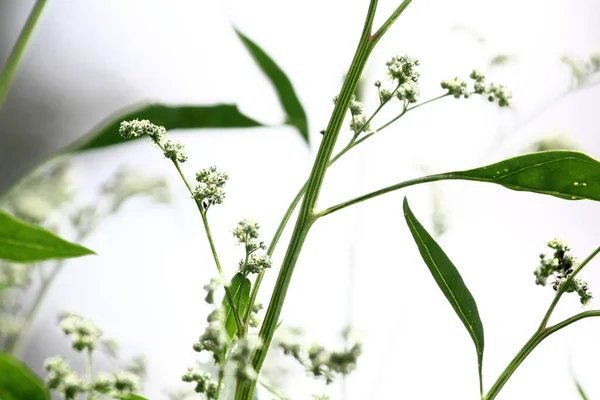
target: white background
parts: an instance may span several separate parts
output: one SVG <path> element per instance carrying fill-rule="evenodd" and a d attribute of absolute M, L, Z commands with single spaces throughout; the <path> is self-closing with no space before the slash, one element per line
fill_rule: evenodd
<path fill-rule="evenodd" d="M 307 175 L 330 112 L 360 34 L 368 1 L 82 1 L 55 0 L 48 3 L 15 87 L 51 87 L 61 111 L 52 114 L 65 134 L 43 139 L 51 150 L 73 139 L 122 106 L 149 99 L 173 103 L 236 102 L 246 114 L 266 123 L 279 124 L 283 118 L 275 94 L 234 35 L 232 23 L 261 45 L 289 75 L 309 116 L 312 146 L 307 148 L 292 127 L 277 127 L 234 132 L 207 131 L 178 134 L 189 150 L 186 173 L 214 164 L 230 173 L 227 202 L 209 212 L 215 238 L 230 277 L 241 255 L 230 233 L 238 220 L 249 217 L 260 220 L 265 241 L 272 235 L 285 208 Z M 373 81 L 384 80 L 385 61 L 398 53 L 421 59 L 421 100 L 440 95 L 440 80 L 468 74 L 473 67 L 489 70 L 488 79 L 513 87 L 514 108 L 503 110 L 476 97 L 468 100 L 445 99 L 413 113 L 348 155 L 328 173 L 320 203 L 324 207 L 363 193 L 422 174 L 420 164 L 435 172 L 473 167 L 519 153 L 528 143 L 552 132 L 568 132 L 590 156 L 600 158 L 598 89 L 583 90 L 544 107 L 570 87 L 570 71 L 558 60 L 563 53 L 584 56 L 600 45 L 600 3 L 596 1 L 473 1 L 415 0 L 379 45 L 366 69 L 367 110 L 376 107 Z M 364 354 L 355 373 L 329 392 L 334 399 L 477 399 L 476 359 L 472 341 L 430 276 L 406 228 L 401 210 L 402 197 L 407 194 L 415 214 L 431 229 L 431 187 L 424 186 L 388 195 L 328 217 L 315 225 L 299 260 L 283 313 L 284 324 L 304 326 L 308 339 L 339 346 L 338 333 L 349 321 L 364 335 Z M 164 390 L 185 386 L 178 378 L 197 357 L 190 347 L 204 328 L 203 286 L 215 272 L 196 209 L 169 163 L 150 145 L 139 143 L 77 157 L 82 195 L 90 197 L 113 170 L 126 163 L 169 178 L 175 198 L 171 206 L 157 205 L 141 199 L 132 201 L 85 243 L 100 255 L 71 262 L 54 286 L 23 355 L 34 364 L 68 348 L 55 326 L 55 315 L 63 309 L 81 313 L 100 324 L 108 335 L 121 341 L 126 356 L 145 352 L 151 359 L 145 394 L 152 399 L 165 398 Z M 568 240 L 581 259 L 598 246 L 600 208 L 592 202 L 569 202 L 477 183 L 448 182 L 439 184 L 450 230 L 439 240 L 476 298 L 486 333 L 484 376 L 486 389 L 535 330 L 553 296 L 552 289 L 536 287 L 532 272 L 547 240 L 557 236 Z M 600 320 L 586 320 L 548 339 L 527 359 L 497 398 L 502 399 L 576 399 L 571 370 L 593 398 L 600 398 Z M 291 371 L 282 390 L 294 399 L 304 399 L 322 390 L 291 363 L 269 366 Z M 576 297 L 566 295 L 555 315 L 565 317 L 581 311 Z M 596 261 L 582 274 L 600 294 L 600 267 Z M 488 69 L 489 60 L 497 54 L 513 54 L 514 60 L 504 66 Z M 399 2 L 382 0 L 375 24 L 381 23 Z M 22 6 L 22 13 L 14 16 L 14 38 L 29 8 Z M 273 267 L 262 290 L 269 290 L 278 270 Z M 502 132 L 512 135 L 499 147 L 495 138 Z M 284 251 L 283 243 L 276 255 L 276 267 Z M 24 107 L 33 98 L 18 98 Z"/>

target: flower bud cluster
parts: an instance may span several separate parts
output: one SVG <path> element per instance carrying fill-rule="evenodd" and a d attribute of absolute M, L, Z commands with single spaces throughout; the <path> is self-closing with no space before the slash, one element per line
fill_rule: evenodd
<path fill-rule="evenodd" d="M 188 370 L 182 377 L 183 382 L 196 383 L 195 392 L 201 394 L 205 394 L 208 400 L 216 399 L 220 388 L 219 389 L 218 383 L 212 380 L 210 374 L 204 372 L 194 368 L 188 368 Z"/>
<path fill-rule="evenodd" d="M 193 198 L 198 201 L 202 202 L 206 210 L 210 205 L 217 204 L 221 204 L 226 197 L 224 188 L 225 184 L 229 177 L 228 173 L 219 171 L 216 166 L 213 166 L 208 168 L 201 170 L 196 173 L 196 180 L 198 183 L 193 192 Z"/>
<path fill-rule="evenodd" d="M 214 295 L 216 290 L 222 285 L 222 281 L 220 277 L 213 277 L 208 284 L 203 287 L 207 294 L 205 298 L 205 301 L 209 304 L 214 304 Z"/>
<path fill-rule="evenodd" d="M 242 380 L 254 380 L 257 378 L 257 374 L 252 366 L 251 357 L 254 352 L 262 347 L 263 343 L 261 339 L 257 336 L 245 336 L 239 340 L 236 346 L 231 353 L 230 360 L 233 361 L 235 368 L 235 374 L 237 379 Z"/>
<path fill-rule="evenodd" d="M 44 365 L 44 369 L 49 373 L 46 379 L 46 384 L 48 388 L 64 394 L 65 399 L 70 400 L 75 399 L 78 394 L 89 391 L 89 383 L 79 377 L 77 373 L 70 369 L 67 361 L 61 356 L 57 356 L 52 358 L 47 359 Z"/>
<path fill-rule="evenodd" d="M 367 124 L 367 117 L 364 111 L 364 105 L 360 102 L 356 100 L 355 96 L 353 96 L 348 107 L 351 114 L 350 128 L 357 136 L 361 133 L 370 131 L 370 124 Z M 334 104 L 336 104 L 339 96 L 335 96 L 333 99 Z"/>
<path fill-rule="evenodd" d="M 419 65 L 419 60 L 415 58 L 411 58 L 407 56 L 394 56 L 391 60 L 386 63 L 388 76 L 397 83 L 397 88 L 395 91 L 395 96 L 401 101 L 409 103 L 416 103 L 418 99 L 419 95 L 418 81 L 421 73 L 416 69 Z M 380 98 L 382 102 L 390 101 L 389 100 L 394 93 L 383 89 L 380 92 Z"/>
<path fill-rule="evenodd" d="M 194 351 L 199 352 L 206 351 L 212 353 L 215 364 L 220 365 L 225 354 L 225 349 L 230 345 L 230 340 L 224 325 L 225 316 L 222 308 L 217 308 L 210 314 L 207 319 L 209 323 L 203 334 L 202 334 L 197 342 L 193 344 Z"/>
<path fill-rule="evenodd" d="M 270 257 L 266 254 L 255 253 L 258 250 L 266 250 L 266 245 L 262 241 L 258 243 L 259 231 L 260 227 L 258 223 L 250 219 L 239 221 L 237 226 L 233 231 L 233 235 L 237 240 L 239 244 L 244 245 L 246 253 L 245 258 L 239 261 L 239 273 L 246 275 L 249 274 L 257 274 L 265 271 L 265 269 L 270 268 L 272 263 Z"/>
<path fill-rule="evenodd" d="M 120 126 L 119 132 L 122 137 L 127 139 L 132 138 L 149 137 L 163 152 L 165 157 L 174 161 L 181 162 L 187 161 L 187 153 L 183 144 L 169 140 L 166 128 L 164 127 L 153 124 L 148 120 L 140 120 L 136 119 L 131 121 L 123 121 Z"/>
<path fill-rule="evenodd" d="M 316 377 L 323 377 L 328 385 L 332 383 L 338 375 L 346 375 L 352 372 L 356 367 L 357 361 L 362 352 L 362 344 L 356 339 L 352 340 L 353 344 L 348 348 L 342 351 L 328 351 L 320 344 L 314 343 L 306 348 L 299 339 L 301 331 L 297 329 L 289 329 L 282 332 L 283 336 L 278 338 L 277 345 L 283 350 L 284 354 L 291 356 L 303 365 L 309 373 Z M 348 329 L 344 334 L 345 339 L 350 341 L 350 332 Z"/>
<path fill-rule="evenodd" d="M 463 97 L 468 98 L 473 94 L 478 94 L 484 96 L 491 102 L 496 101 L 497 99 L 499 107 L 506 107 L 510 105 L 510 101 L 512 97 L 512 92 L 504 86 L 493 83 L 486 84 L 484 72 L 474 69 L 470 75 L 471 80 L 473 80 L 473 90 L 471 91 L 466 81 L 458 77 L 452 79 L 441 81 L 441 88 L 447 90 L 449 95 L 459 98 Z"/>
<path fill-rule="evenodd" d="M 548 242 L 547 246 L 555 251 L 551 256 L 540 253 L 540 263 L 538 267 L 534 272 L 537 285 L 545 286 L 549 277 L 553 276 L 554 280 L 552 286 L 555 291 L 559 290 L 563 285 L 567 285 L 564 290 L 568 293 L 575 292 L 578 294 L 581 304 L 585 306 L 591 301 L 592 295 L 586 282 L 578 278 L 572 279 L 567 284 L 567 280 L 579 264 L 575 258 L 570 252 L 570 247 L 556 238 Z"/>
<path fill-rule="evenodd" d="M 66 313 L 60 318 L 60 328 L 66 335 L 71 336 L 72 344 L 72 348 L 80 352 L 84 350 L 91 352 L 96 348 L 100 338 L 102 336 L 102 332 L 94 322 L 85 319 L 79 315 Z"/>
<path fill-rule="evenodd" d="M 30 276 L 31 268 L 31 264 L 23 264 L 0 261 L 0 287 L 3 291 L 9 288 L 25 288 L 31 282 Z"/>
<path fill-rule="evenodd" d="M 127 371 L 116 370 L 109 374 L 104 372 L 99 373 L 92 383 L 93 390 L 113 398 L 120 399 L 125 399 L 132 393 L 136 392 L 141 387 L 141 379 L 137 374 Z"/>

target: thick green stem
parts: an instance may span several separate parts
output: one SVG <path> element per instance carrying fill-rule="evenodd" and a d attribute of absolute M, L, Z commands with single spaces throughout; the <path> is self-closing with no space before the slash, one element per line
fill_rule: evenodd
<path fill-rule="evenodd" d="M 38 21 L 47 0 L 37 0 L 32 10 L 29 15 L 27 20 L 21 31 L 19 36 L 0 74 L 0 107 L 3 105 L 10 86 L 14 78 L 20 59 L 21 59 L 27 44 Z"/>
<path fill-rule="evenodd" d="M 378 0 L 371 0 L 365 23 L 359 44 L 338 98 L 314 163 L 307 185 L 306 191 L 293 233 L 285 256 L 278 277 L 259 335 L 263 342 L 262 348 L 256 351 L 253 358 L 252 366 L 259 373 L 268 350 L 280 316 L 294 268 L 307 235 L 316 218 L 315 210 L 321 188 L 332 153 L 350 101 L 368 58 L 374 47 L 374 42 L 371 36 L 371 31 Z M 236 395 L 236 400 L 251 400 L 256 385 L 256 381 L 242 383 L 242 388 Z M 409 4 L 409 0 L 403 2 Z"/>

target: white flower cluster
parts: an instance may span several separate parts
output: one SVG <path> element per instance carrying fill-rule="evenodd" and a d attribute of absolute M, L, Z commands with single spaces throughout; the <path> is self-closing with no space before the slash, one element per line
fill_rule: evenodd
<path fill-rule="evenodd" d="M 354 342 L 351 347 L 347 348 L 342 351 L 327 351 L 324 346 L 314 343 L 307 347 L 301 343 L 300 336 L 302 331 L 296 328 L 289 328 L 282 331 L 277 340 L 277 345 L 286 355 L 290 355 L 306 368 L 306 370 L 315 377 L 323 377 L 328 385 L 335 380 L 337 375 L 346 375 L 352 372 L 356 367 L 357 361 L 362 352 L 362 345 L 358 339 L 350 337 L 355 335 L 348 329 L 344 331 L 343 335 L 346 340 Z"/>
<path fill-rule="evenodd" d="M 195 392 L 201 394 L 205 394 L 208 400 L 216 399 L 220 388 L 219 389 L 218 383 L 212 380 L 209 374 L 194 368 L 188 368 L 188 370 L 182 377 L 183 382 L 191 382 L 196 383 Z"/>
<path fill-rule="evenodd" d="M 166 128 L 152 124 L 149 120 L 140 120 L 136 119 L 131 121 L 123 121 L 120 125 L 119 133 L 122 137 L 127 139 L 132 138 L 149 137 L 163 152 L 165 157 L 174 161 L 181 162 L 187 161 L 187 153 L 183 144 L 169 140 Z"/>
<path fill-rule="evenodd" d="M 558 239 L 554 239 L 548 242 L 547 246 L 555 251 L 552 256 L 540 254 L 540 263 L 534 272 L 537 285 L 545 286 L 550 275 L 554 278 L 553 287 L 555 291 L 567 284 L 567 280 L 579 263 L 570 252 L 570 247 L 566 244 Z M 581 305 L 586 306 L 589 304 L 593 297 L 586 282 L 579 278 L 572 279 L 564 291 L 568 293 L 576 292 L 580 299 Z"/>
<path fill-rule="evenodd" d="M 214 166 L 201 170 L 196 173 L 196 180 L 198 183 L 193 192 L 193 198 L 201 202 L 207 210 L 210 205 L 221 204 L 224 200 L 226 196 L 224 188 L 225 184 L 229 177 L 227 173 L 219 171 L 216 166 Z"/>
<path fill-rule="evenodd" d="M 66 335 L 71 336 L 73 350 L 74 349 L 80 352 L 84 350 L 91 351 L 96 348 L 100 338 L 102 336 L 102 332 L 95 323 L 80 316 L 75 314 L 65 314 L 61 317 L 60 324 L 60 328 Z"/>
<path fill-rule="evenodd" d="M 271 267 L 271 258 L 266 254 L 255 253 L 258 250 L 266 250 L 266 245 L 262 241 L 258 243 L 259 231 L 260 227 L 258 223 L 250 219 L 239 221 L 237 226 L 233 231 L 233 236 L 238 240 L 238 244 L 241 244 L 245 246 L 246 254 L 245 258 L 239 261 L 239 270 L 238 272 L 244 275 L 261 273 L 266 269 Z"/>
<path fill-rule="evenodd" d="M 115 399 L 126 399 L 133 393 L 139 390 L 141 383 L 141 373 L 145 369 L 140 357 L 133 365 L 141 372 L 137 373 L 132 370 L 114 370 L 110 373 L 101 372 L 94 376 L 83 377 L 71 369 L 66 359 L 61 356 L 46 359 L 44 368 L 48 373 L 45 381 L 48 388 L 63 394 L 66 400 L 76 399 L 80 393 L 88 393 L 89 398 L 93 398 L 92 393 L 99 393 Z M 101 331 L 94 323 L 74 314 L 65 314 L 60 321 L 60 327 L 66 334 L 72 336 L 72 346 L 79 351 L 88 350 L 90 356 L 100 341 Z M 116 353 L 117 344 L 110 341 L 105 341 L 112 346 L 113 353 Z"/>
<path fill-rule="evenodd" d="M 504 86 L 493 83 L 486 84 L 485 79 L 485 73 L 475 69 L 471 72 L 470 77 L 473 81 L 473 90 L 471 91 L 466 81 L 458 77 L 451 79 L 445 80 L 441 82 L 441 87 L 449 92 L 447 93 L 457 98 L 468 98 L 473 94 L 478 94 L 484 96 L 491 102 L 496 101 L 497 99 L 499 107 L 506 107 L 510 106 L 510 101 L 512 97 L 512 92 Z"/>
<path fill-rule="evenodd" d="M 418 84 L 420 73 L 417 69 L 419 65 L 419 60 L 415 58 L 411 58 L 405 55 L 406 56 L 394 56 L 391 60 L 386 63 L 388 76 L 398 85 L 394 95 L 401 101 L 409 103 L 416 103 L 420 94 L 419 91 Z M 380 98 L 382 102 L 388 101 L 394 94 L 394 92 L 386 91 L 383 88 L 380 93 Z"/>
<path fill-rule="evenodd" d="M 240 380 L 254 380 L 257 378 L 257 374 L 251 364 L 251 358 L 254 352 L 262 347 L 263 343 L 261 339 L 257 336 L 245 336 L 239 340 L 231 355 L 230 359 L 234 362 L 236 378 Z"/>

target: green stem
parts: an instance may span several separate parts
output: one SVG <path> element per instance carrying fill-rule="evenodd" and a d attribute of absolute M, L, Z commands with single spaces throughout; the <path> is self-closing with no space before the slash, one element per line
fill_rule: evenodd
<path fill-rule="evenodd" d="M 264 381 L 258 380 L 259 384 L 272 394 L 281 400 L 285 400 L 288 399 L 287 397 L 283 395 L 273 388 L 265 383 Z"/>
<path fill-rule="evenodd" d="M 287 249 L 259 335 L 263 342 L 263 346 L 254 353 L 252 365 L 256 372 L 260 372 L 280 316 L 296 262 L 308 233 L 316 218 L 315 209 L 328 165 L 348 107 L 357 84 L 368 58 L 374 47 L 374 43 L 371 37 L 371 31 L 377 5 L 377 0 L 371 0 L 360 41 L 327 127 L 313 166 L 291 240 Z M 241 389 L 236 395 L 236 400 L 250 400 L 254 392 L 256 380 L 249 382 L 244 382 Z"/>
<path fill-rule="evenodd" d="M 215 263 L 220 276 L 224 284 L 224 287 L 227 300 L 229 303 L 234 316 L 238 332 L 243 332 L 244 325 L 242 322 L 239 310 L 236 306 L 235 302 L 228 285 L 228 281 L 224 274 L 219 260 L 217 250 L 213 240 L 205 210 L 202 205 L 201 201 L 194 199 L 202 219 L 204 227 Z M 182 170 L 178 161 L 174 159 L 171 159 L 172 162 L 193 199 L 194 192 L 192 187 L 189 183 Z M 155 140 L 155 144 L 164 152 L 164 146 L 159 142 Z"/>
<path fill-rule="evenodd" d="M 88 348 L 87 354 L 87 362 L 86 366 L 87 370 L 88 378 L 90 382 L 93 382 L 93 376 L 94 378 L 93 371 L 93 370 L 92 350 Z M 93 389 L 90 387 L 88 394 L 88 400 L 93 400 L 95 396 L 94 397 Z"/>
<path fill-rule="evenodd" d="M 498 394 L 508 380 L 520 365 L 526 358 L 541 342 L 552 334 L 562 329 L 579 320 L 591 317 L 596 317 L 600 316 L 600 310 L 593 310 L 591 311 L 583 312 L 576 315 L 548 328 L 545 328 L 536 332 L 517 354 L 502 373 L 489 391 L 485 399 L 488 400 L 493 400 Z"/>
<path fill-rule="evenodd" d="M 19 62 L 22 57 L 26 46 L 38 21 L 47 0 L 37 0 L 27 19 L 11 52 L 0 74 L 0 107 L 3 105 L 10 86 L 14 78 Z"/>

